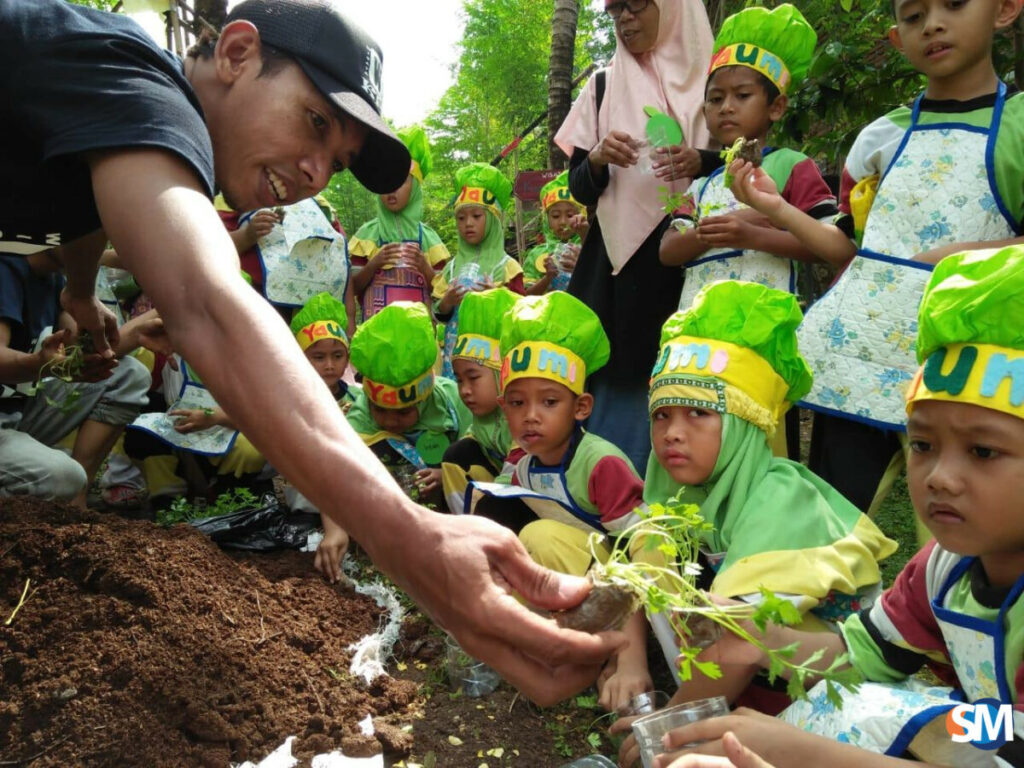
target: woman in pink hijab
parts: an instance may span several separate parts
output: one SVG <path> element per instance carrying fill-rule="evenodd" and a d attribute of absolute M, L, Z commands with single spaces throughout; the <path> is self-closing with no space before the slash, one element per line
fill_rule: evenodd
<path fill-rule="evenodd" d="M 714 41 L 702 0 L 605 0 L 605 10 L 615 21 L 616 51 L 609 67 L 589 79 L 554 140 L 570 158 L 569 190 L 580 203 L 597 206 L 596 222 L 589 231 L 568 290 L 597 312 L 611 341 L 611 361 L 590 383 L 596 403 L 587 428 L 624 449 L 642 474 L 650 452 L 647 419 L 647 381 L 656 356 L 661 325 L 676 308 L 682 285 L 682 270 L 661 266 L 657 254 L 666 216 L 659 194 L 662 190 L 684 191 L 693 177 L 706 174 L 720 163 L 716 152 L 699 152 L 692 147 L 706 147 L 710 139 L 701 113 L 706 72 Z M 638 143 L 645 139 L 646 106 L 652 106 L 676 119 L 684 131 L 686 145 L 658 150 L 653 156 Z"/>

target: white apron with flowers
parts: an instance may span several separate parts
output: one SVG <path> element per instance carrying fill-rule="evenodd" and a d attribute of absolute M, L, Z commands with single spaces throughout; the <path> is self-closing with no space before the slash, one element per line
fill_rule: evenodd
<path fill-rule="evenodd" d="M 679 303 L 679 310 L 688 309 L 697 293 L 704 285 L 723 280 L 739 280 L 757 283 L 789 293 L 795 292 L 795 273 L 792 260 L 762 251 L 714 248 L 685 266 L 684 284 Z M 694 196 L 694 203 L 701 216 L 723 215 L 747 208 L 745 204 L 740 203 L 724 183 L 724 168 L 719 168 L 703 181 Z"/>
<path fill-rule="evenodd" d="M 327 292 L 344 303 L 350 272 L 350 264 L 345 237 L 333 228 L 321 209 L 311 198 L 286 207 L 283 223 L 274 226 L 270 233 L 258 240 L 257 247 L 264 272 L 264 294 L 272 304 L 290 307 L 300 307 L 316 294 Z"/>
<path fill-rule="evenodd" d="M 875 752 L 899 757 L 909 748 L 928 762 L 961 766 L 994 765 L 992 753 L 969 745 L 955 744 L 945 731 L 945 714 L 959 704 L 987 699 L 1009 704 L 1014 702 L 1013 681 L 1008 679 L 1003 649 L 1005 616 L 1024 590 L 1024 577 L 1018 580 L 1001 606 L 997 620 L 990 622 L 949 609 L 947 605 L 950 589 L 964 576 L 974 559 L 947 553 L 928 576 L 931 606 L 961 687 L 930 686 L 914 678 L 895 684 L 864 683 L 855 695 L 842 690 L 843 707 L 839 710 L 827 700 L 824 682 L 817 684 L 809 693 L 809 699 L 794 703 L 779 715 L 780 719 L 808 731 Z M 1024 713 L 1017 712 L 1014 716 L 1016 734 L 1024 733 Z M 916 736 L 936 732 L 938 737 L 915 742 Z"/>
<path fill-rule="evenodd" d="M 165 413 L 142 413 L 128 427 L 149 433 L 170 446 L 205 456 L 223 456 L 232 449 L 239 433 L 233 429 L 217 425 L 204 430 L 187 433 L 179 433 L 173 428 L 179 417 L 170 417 Z M 204 386 L 197 375 L 181 358 L 177 358 L 179 367 L 177 374 L 165 365 L 164 392 L 178 392 L 178 398 L 168 407 L 168 412 L 175 410 L 203 410 L 216 408 L 217 404 L 212 395 Z"/>
<path fill-rule="evenodd" d="M 905 429 L 904 393 L 917 367 L 915 348 L 918 305 L 933 267 L 911 260 L 914 255 L 949 243 L 999 240 L 1014 237 L 1018 228 L 1001 200 L 994 178 L 992 158 L 1005 96 L 1005 85 L 1001 84 L 988 130 L 957 122 L 918 126 L 921 96 L 915 103 L 910 125 L 897 152 L 882 177 L 865 225 L 862 247 L 834 286 L 809 309 L 798 333 L 800 350 L 814 371 L 814 385 L 800 405 L 889 429 Z"/>

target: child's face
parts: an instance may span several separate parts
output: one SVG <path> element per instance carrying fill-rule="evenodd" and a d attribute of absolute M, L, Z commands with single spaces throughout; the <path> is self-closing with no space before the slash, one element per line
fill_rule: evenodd
<path fill-rule="evenodd" d="M 978 88 L 978 77 L 993 75 L 992 48 L 994 32 L 1011 24 L 1019 12 L 1014 0 L 898 0 L 895 4 L 896 25 L 890 29 L 889 35 L 891 43 L 902 52 L 912 66 L 929 78 L 928 95 L 933 98 L 952 98 L 965 99 L 977 94 L 970 91 Z"/>
<path fill-rule="evenodd" d="M 652 444 L 657 460 L 666 470 L 675 482 L 685 485 L 696 485 L 706 482 L 713 472 L 721 447 L 722 422 L 720 414 L 714 411 L 684 406 L 669 406 L 660 408 L 652 415 Z"/>
<path fill-rule="evenodd" d="M 373 419 L 381 429 L 396 434 L 403 434 L 411 430 L 419 419 L 418 409 L 415 405 L 400 409 L 382 408 L 370 402 L 370 413 Z"/>
<path fill-rule="evenodd" d="M 1013 583 L 1024 571 L 1024 420 L 1001 412 L 966 403 L 926 401 L 915 404 L 908 421 L 908 437 L 911 449 L 908 465 L 908 486 L 915 511 L 943 548 L 958 554 L 980 556 L 990 581 Z"/>
<path fill-rule="evenodd" d="M 737 138 L 754 139 L 764 139 L 773 122 L 781 118 L 788 103 L 786 97 L 781 95 L 770 102 L 761 76 L 753 69 L 743 66 L 728 66 L 715 70 L 707 85 L 704 107 L 705 118 L 711 135 L 725 147 L 731 146 Z"/>
<path fill-rule="evenodd" d="M 577 421 L 589 417 L 594 397 L 586 393 L 577 397 L 567 386 L 542 378 L 522 378 L 510 382 L 499 400 L 509 425 L 511 436 L 522 449 L 548 465 L 558 464 L 564 456 Z"/>
<path fill-rule="evenodd" d="M 413 177 L 410 175 L 403 184 L 395 191 L 380 196 L 381 201 L 385 208 L 391 212 L 396 213 L 404 209 L 408 203 L 412 191 Z"/>
<path fill-rule="evenodd" d="M 306 349 L 304 353 L 316 371 L 332 390 L 344 373 L 349 361 L 349 349 L 337 339 L 321 339 Z"/>
<path fill-rule="evenodd" d="M 551 206 L 547 211 L 547 218 L 549 227 L 560 240 L 565 241 L 571 238 L 574 233 L 569 221 L 577 212 L 577 208 L 572 203 L 566 202 L 558 202 Z"/>
<path fill-rule="evenodd" d="M 482 242 L 486 233 L 487 218 L 485 209 L 479 206 L 470 205 L 459 208 L 455 215 L 459 236 L 470 245 L 476 245 Z"/>
<path fill-rule="evenodd" d="M 475 361 L 460 358 L 452 361 L 452 365 L 457 384 L 460 397 L 470 412 L 475 416 L 486 416 L 493 412 L 498 406 L 498 389 L 496 373 L 491 369 L 479 364 Z"/>

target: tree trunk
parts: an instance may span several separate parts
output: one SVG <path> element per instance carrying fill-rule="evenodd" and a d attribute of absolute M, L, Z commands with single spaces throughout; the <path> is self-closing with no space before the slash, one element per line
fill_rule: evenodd
<path fill-rule="evenodd" d="M 220 30 L 224 25 L 227 13 L 227 0 L 194 0 L 188 3 L 198 16 L 204 19 L 212 25 L 216 30 Z M 198 37 L 204 30 L 202 25 L 197 19 L 193 26 L 193 33 Z"/>
<path fill-rule="evenodd" d="M 551 52 L 549 62 L 548 140 L 549 146 L 549 167 L 554 170 L 566 167 L 568 158 L 554 143 L 554 137 L 569 111 L 572 100 L 572 77 L 576 31 L 578 19 L 578 0 L 554 0 L 554 8 L 552 18 L 552 29 Z"/>

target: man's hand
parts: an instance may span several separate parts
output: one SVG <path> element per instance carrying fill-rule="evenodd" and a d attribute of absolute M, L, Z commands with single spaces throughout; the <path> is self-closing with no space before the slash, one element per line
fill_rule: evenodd
<path fill-rule="evenodd" d="M 701 168 L 701 158 L 699 152 L 695 149 L 682 144 L 665 147 L 659 147 L 654 149 L 652 167 L 657 178 L 666 181 L 697 177 Z"/>
<path fill-rule="evenodd" d="M 62 308 L 71 315 L 79 330 L 87 330 L 91 334 L 96 353 L 103 358 L 114 359 L 114 348 L 120 339 L 115 315 L 99 301 L 95 294 L 84 296 L 72 295 L 66 287 L 62 292 L 60 298 Z"/>
<path fill-rule="evenodd" d="M 414 528 L 415 536 L 380 535 L 379 542 L 361 541 L 373 559 L 439 625 L 452 634 L 468 654 L 494 667 L 505 679 L 538 704 L 550 705 L 583 689 L 595 680 L 605 659 L 626 640 L 621 633 L 588 634 L 559 628 L 553 620 L 536 615 L 515 598 L 517 593 L 530 604 L 551 610 L 567 608 L 579 604 L 591 587 L 586 579 L 554 573 L 536 564 L 513 533 L 491 521 L 470 515 L 449 516 L 422 509 Z"/>
<path fill-rule="evenodd" d="M 349 546 L 350 540 L 349 536 L 345 530 L 337 526 L 325 526 L 325 534 L 317 549 L 313 566 L 331 583 L 337 583 L 342 577 L 341 564 Z"/>

